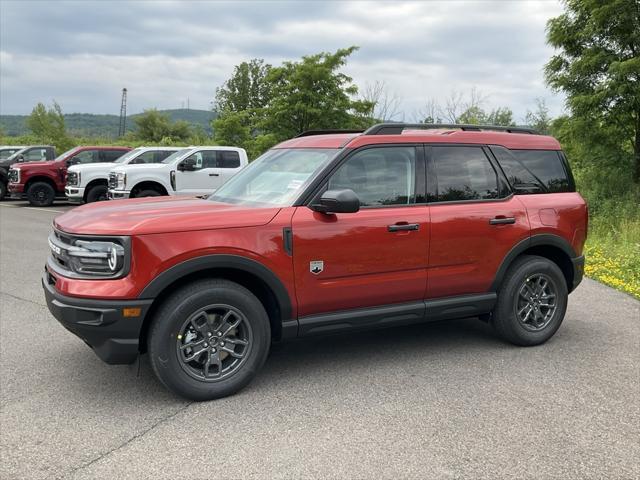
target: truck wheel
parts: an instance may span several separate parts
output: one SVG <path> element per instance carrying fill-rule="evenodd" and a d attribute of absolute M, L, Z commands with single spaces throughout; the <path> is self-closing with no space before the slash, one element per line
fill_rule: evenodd
<path fill-rule="evenodd" d="M 89 191 L 86 196 L 87 203 L 90 203 L 98 201 L 103 201 L 107 200 L 107 195 L 108 187 L 105 185 L 94 185 Z"/>
<path fill-rule="evenodd" d="M 0 200 L 3 200 L 6 195 L 7 191 L 7 185 L 4 181 L 0 180 Z"/>
<path fill-rule="evenodd" d="M 498 293 L 498 301 L 492 317 L 492 324 L 499 335 L 505 340 L 516 345 L 525 346 L 539 345 L 545 342 L 555 334 L 564 319 L 568 301 L 568 293 L 566 281 L 560 268 L 553 262 L 543 257 L 526 255 L 517 259 L 507 272 Z"/>
<path fill-rule="evenodd" d="M 151 189 L 146 189 L 148 190 L 143 190 L 139 192 L 137 192 L 134 198 L 151 197 L 162 196 L 160 195 L 162 194 L 155 190 Z"/>
<path fill-rule="evenodd" d="M 27 194 L 27 198 L 30 204 L 36 206 L 43 207 L 52 205 L 55 199 L 55 190 L 51 185 L 45 182 L 35 182 L 28 187 Z"/>
<path fill-rule="evenodd" d="M 234 394 L 248 384 L 265 362 L 269 349 L 271 338 L 269 319 L 262 304 L 249 290 L 235 283 L 220 279 L 208 279 L 195 282 L 176 292 L 165 301 L 155 314 L 149 335 L 148 348 L 151 365 L 157 377 L 167 388 L 181 396 L 197 401 L 211 400 Z"/>

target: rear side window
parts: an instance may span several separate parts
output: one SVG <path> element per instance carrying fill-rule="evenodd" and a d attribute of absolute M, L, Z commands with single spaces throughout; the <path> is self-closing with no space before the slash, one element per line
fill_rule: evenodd
<path fill-rule="evenodd" d="M 490 146 L 491 150 L 505 174 L 510 184 L 516 193 L 541 193 L 546 191 L 546 187 L 543 181 L 534 175 L 531 171 L 527 169 L 519 159 L 515 157 L 513 153 L 504 147 L 498 146 Z"/>
<path fill-rule="evenodd" d="M 218 168 L 236 168 L 240 167 L 240 159 L 238 151 L 218 151 Z"/>
<path fill-rule="evenodd" d="M 521 163 L 528 170 L 541 182 L 549 193 L 566 192 L 573 190 L 568 174 L 564 167 L 562 159 L 559 152 L 554 150 L 511 150 L 515 156 Z"/>
<path fill-rule="evenodd" d="M 114 161 L 126 153 L 126 151 L 124 150 L 104 150 L 100 153 L 102 153 L 102 160 L 100 161 L 108 162 L 112 162 Z"/>
<path fill-rule="evenodd" d="M 489 160 L 480 147 L 460 147 L 456 146 L 446 147 L 434 146 L 432 150 L 437 182 L 437 201 L 461 201 L 493 199 L 499 198 L 497 175 Z"/>

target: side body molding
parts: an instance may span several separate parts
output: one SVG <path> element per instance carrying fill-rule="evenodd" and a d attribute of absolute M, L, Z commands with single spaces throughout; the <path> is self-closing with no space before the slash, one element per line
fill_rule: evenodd
<path fill-rule="evenodd" d="M 213 254 L 199 257 L 182 262 L 164 271 L 146 286 L 138 297 L 142 299 L 154 299 L 168 286 L 175 281 L 190 274 L 209 269 L 232 269 L 252 274 L 261 280 L 271 288 L 279 304 L 283 323 L 292 320 L 292 304 L 287 290 L 279 278 L 269 269 L 259 262 L 235 255 L 217 255 Z"/>
<path fill-rule="evenodd" d="M 497 272 L 494 280 L 490 288 L 490 292 L 497 292 L 507 270 L 517 256 L 521 254 L 528 249 L 532 247 L 546 245 L 556 247 L 563 251 L 571 259 L 575 259 L 577 255 L 568 241 L 558 235 L 550 234 L 537 234 L 522 240 L 514 246 L 504 258 Z"/>

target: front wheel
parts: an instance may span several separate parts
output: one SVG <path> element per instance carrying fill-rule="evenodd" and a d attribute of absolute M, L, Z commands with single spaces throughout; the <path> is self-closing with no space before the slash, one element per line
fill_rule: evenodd
<path fill-rule="evenodd" d="M 235 283 L 225 280 L 210 279 L 195 282 L 176 292 L 157 310 L 149 336 L 148 347 L 151 364 L 156 375 L 167 388 L 184 397 L 198 401 L 210 400 L 234 394 L 249 383 L 266 360 L 271 340 L 269 319 L 261 302 L 247 289 Z"/>
<path fill-rule="evenodd" d="M 55 199 L 55 190 L 49 183 L 43 182 L 36 182 L 29 186 L 27 193 L 27 199 L 32 206 L 44 207 L 52 205 Z"/>
<path fill-rule="evenodd" d="M 95 185 L 87 192 L 86 199 L 87 203 L 90 203 L 100 201 L 104 201 L 108 199 L 107 195 L 108 187 L 105 185 Z"/>
<path fill-rule="evenodd" d="M 143 190 L 136 193 L 133 197 L 133 198 L 154 197 L 161 196 L 162 194 L 156 190 L 150 189 L 146 189 L 148 190 Z"/>
<path fill-rule="evenodd" d="M 539 345 L 545 342 L 555 334 L 564 319 L 568 301 L 568 289 L 563 273 L 557 265 L 544 257 L 526 255 L 517 259 L 509 269 L 499 290 L 497 304 L 492 317 L 492 325 L 500 336 L 507 341 L 516 345 L 525 346 Z"/>

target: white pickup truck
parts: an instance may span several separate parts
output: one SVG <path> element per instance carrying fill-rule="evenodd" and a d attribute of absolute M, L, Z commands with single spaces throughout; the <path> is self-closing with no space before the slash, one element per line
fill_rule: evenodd
<path fill-rule="evenodd" d="M 211 194 L 225 182 L 249 163 L 245 149 L 233 147 L 217 146 L 215 147 L 192 147 L 169 156 L 161 164 L 122 165 L 112 169 L 109 175 L 109 182 L 108 199 L 114 199 L 169 195 L 185 195 L 194 196 Z"/>
<path fill-rule="evenodd" d="M 107 199 L 108 183 L 109 172 L 119 165 L 157 164 L 176 152 L 185 150 L 185 148 L 173 147 L 140 147 L 127 152 L 113 162 L 105 163 L 91 163 L 74 165 L 68 168 L 65 189 L 65 195 L 70 202 L 93 202 Z"/>

